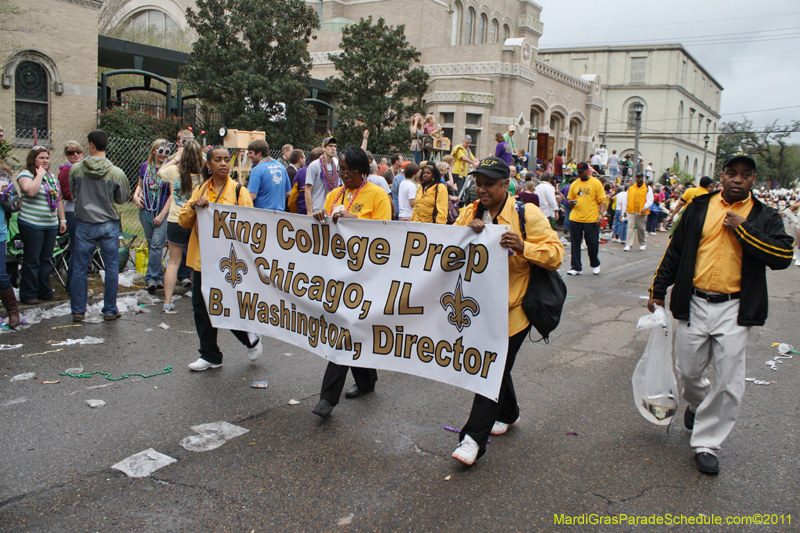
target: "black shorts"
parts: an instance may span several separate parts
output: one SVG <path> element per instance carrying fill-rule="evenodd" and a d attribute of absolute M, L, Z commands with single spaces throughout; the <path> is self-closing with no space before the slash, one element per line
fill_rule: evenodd
<path fill-rule="evenodd" d="M 192 231 L 192 228 L 187 229 L 182 227 L 176 222 L 167 222 L 167 241 L 172 244 L 183 246 L 187 245 Z"/>

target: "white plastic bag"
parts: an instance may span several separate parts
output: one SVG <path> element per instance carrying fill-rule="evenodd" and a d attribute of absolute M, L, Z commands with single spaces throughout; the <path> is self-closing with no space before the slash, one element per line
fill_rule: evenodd
<path fill-rule="evenodd" d="M 640 318 L 637 324 L 637 330 L 651 330 L 647 346 L 633 373 L 632 380 L 634 400 L 639 411 L 649 422 L 659 425 L 670 425 L 678 407 L 677 382 L 673 371 L 672 350 L 672 324 L 663 307 L 656 306 L 655 312 Z"/>

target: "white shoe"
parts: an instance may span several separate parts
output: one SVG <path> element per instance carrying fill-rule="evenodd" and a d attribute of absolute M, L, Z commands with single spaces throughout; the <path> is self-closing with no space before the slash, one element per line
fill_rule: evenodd
<path fill-rule="evenodd" d="M 642 245 L 639 248 L 640 251 L 645 251 L 646 249 L 646 244 Z"/>
<path fill-rule="evenodd" d="M 585 250 L 587 249 L 587 245 L 584 243 L 582 243 L 581 246 L 581 250 Z"/>
<path fill-rule="evenodd" d="M 667 230 L 668 229 L 661 228 L 657 231 L 662 232 L 666 232 Z"/>
<path fill-rule="evenodd" d="M 263 343 L 259 337 L 257 344 L 252 347 L 247 349 L 247 354 L 250 361 L 254 362 L 259 359 L 263 352 Z"/>
<path fill-rule="evenodd" d="M 508 428 L 515 426 L 520 422 L 520 418 L 518 416 L 517 420 L 510 424 L 503 423 L 498 421 L 495 422 L 490 432 L 491 435 L 501 435 L 507 432 Z"/>
<path fill-rule="evenodd" d="M 479 450 L 478 444 L 467 434 L 453 453 L 452 457 L 469 466 L 473 465 L 476 461 Z"/>
<path fill-rule="evenodd" d="M 570 276 L 582 275 L 582 271 L 570 270 L 568 272 L 567 270 L 567 275 Z"/>
<path fill-rule="evenodd" d="M 199 372 L 206 370 L 210 368 L 213 369 L 220 368 L 222 365 L 222 363 L 218 364 L 214 364 L 207 361 L 201 358 L 199 358 L 194 362 L 188 365 L 191 370 Z"/>
<path fill-rule="evenodd" d="M 593 274 L 595 275 L 599 275 L 601 270 L 599 266 L 593 268 Z"/>
<path fill-rule="evenodd" d="M 626 252 L 630 251 L 630 246 L 626 245 L 623 249 L 624 252 Z"/>

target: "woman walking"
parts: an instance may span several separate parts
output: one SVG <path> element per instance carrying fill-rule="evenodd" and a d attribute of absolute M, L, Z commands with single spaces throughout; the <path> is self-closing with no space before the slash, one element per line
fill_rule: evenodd
<path fill-rule="evenodd" d="M 158 175 L 158 170 L 165 162 L 169 154 L 169 150 L 165 139 L 157 139 L 152 144 L 148 159 L 141 167 L 139 180 L 134 193 L 134 201 L 139 209 L 139 218 L 148 244 L 149 252 L 148 267 L 145 276 L 145 290 L 152 291 L 164 287 L 162 263 L 163 250 L 166 238 L 167 226 L 165 222 L 172 201 L 169 184 Z"/>

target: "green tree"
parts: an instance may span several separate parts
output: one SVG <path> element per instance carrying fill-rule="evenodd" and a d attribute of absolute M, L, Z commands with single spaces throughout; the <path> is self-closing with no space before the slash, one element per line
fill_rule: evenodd
<path fill-rule="evenodd" d="M 187 22 L 198 36 L 186 65 L 182 68 L 181 78 L 197 95 L 215 108 L 231 128 L 266 131 L 267 140 L 277 145 L 289 142 L 302 145 L 309 136 L 308 126 L 313 120 L 315 110 L 305 101 L 307 91 L 302 84 L 309 80 L 311 61 L 308 46 L 312 32 L 319 24 L 315 10 L 303 0 L 197 0 L 196 9 L 187 8 Z"/>
<path fill-rule="evenodd" d="M 720 124 L 720 134 L 718 139 L 717 158 L 715 168 L 721 171 L 725 158 L 734 153 L 742 151 L 752 155 L 756 161 L 759 181 L 768 182 L 777 182 L 783 187 L 789 187 L 800 175 L 800 147 L 789 142 L 793 133 L 800 132 L 800 121 L 794 121 L 787 126 L 778 126 L 778 120 L 760 130 L 755 129 L 751 120 L 746 118 L 739 122 L 733 121 Z"/>
<path fill-rule="evenodd" d="M 427 88 L 428 75 L 421 67 L 412 68 L 420 59 L 420 53 L 405 40 L 404 25 L 393 27 L 386 24 L 383 18 L 379 18 L 375 25 L 370 17 L 345 28 L 342 33 L 341 54 L 333 54 L 329 56 L 339 73 L 339 77 L 326 80 L 329 88 L 334 92 L 339 105 L 337 111 L 340 118 L 337 138 L 341 144 L 361 144 L 363 129 L 370 129 L 369 147 L 372 152 L 387 154 L 398 150 L 407 151 L 410 142 L 409 121 L 411 115 L 418 110 L 418 102 Z"/>

